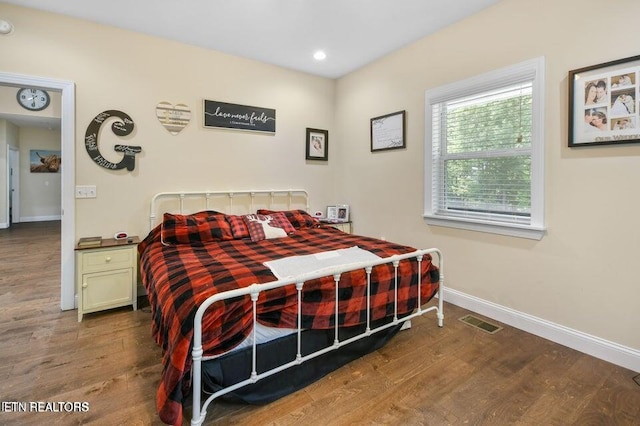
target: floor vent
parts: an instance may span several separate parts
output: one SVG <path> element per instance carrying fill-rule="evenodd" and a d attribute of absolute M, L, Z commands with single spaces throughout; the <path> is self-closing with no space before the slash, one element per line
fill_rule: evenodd
<path fill-rule="evenodd" d="M 485 321 L 473 315 L 468 314 L 463 317 L 459 318 L 459 320 L 465 323 L 481 330 L 485 332 L 491 334 L 495 334 L 503 328 L 496 325 Z"/>

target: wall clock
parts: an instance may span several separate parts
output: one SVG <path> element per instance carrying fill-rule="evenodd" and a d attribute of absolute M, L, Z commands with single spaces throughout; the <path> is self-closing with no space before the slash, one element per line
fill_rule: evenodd
<path fill-rule="evenodd" d="M 50 97 L 48 93 L 44 90 L 40 89 L 28 88 L 20 88 L 17 93 L 17 100 L 20 105 L 26 109 L 32 111 L 39 111 L 43 110 L 48 107 L 50 101 Z"/>

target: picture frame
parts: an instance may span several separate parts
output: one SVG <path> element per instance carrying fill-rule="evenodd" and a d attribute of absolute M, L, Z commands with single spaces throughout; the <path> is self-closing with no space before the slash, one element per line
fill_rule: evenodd
<path fill-rule="evenodd" d="M 267 134 L 275 134 L 276 130 L 276 110 L 271 108 L 267 108 L 203 99 L 203 124 L 205 128 L 211 128 L 257 132 L 261 132 Z"/>
<path fill-rule="evenodd" d="M 638 111 L 638 105 L 640 82 L 640 55 L 585 67 L 569 71 L 568 77 L 569 93 L 569 111 L 568 146 L 573 147 L 601 145 L 614 145 L 640 142 L 640 117 Z"/>
<path fill-rule="evenodd" d="M 406 111 L 403 110 L 377 117 L 371 118 L 370 123 L 371 147 L 372 152 L 406 148 L 405 129 Z"/>
<path fill-rule="evenodd" d="M 332 222 L 349 222 L 349 205 L 343 204 L 338 204 L 336 205 L 327 206 L 326 220 Z"/>
<path fill-rule="evenodd" d="M 29 152 L 30 173 L 59 173 L 61 168 L 62 159 L 61 158 L 61 150 L 38 149 L 34 149 Z"/>
<path fill-rule="evenodd" d="M 306 160 L 313 160 L 328 161 L 328 131 L 319 129 L 307 128 L 306 133 L 305 148 L 306 146 Z"/>
<path fill-rule="evenodd" d="M 349 220 L 349 206 L 344 204 L 336 205 L 337 209 L 337 213 L 338 219 L 337 217 L 338 222 L 348 222 Z"/>
<path fill-rule="evenodd" d="M 333 205 L 334 206 L 327 206 L 327 210 L 326 219 L 329 221 L 337 221 L 338 217 L 338 210 L 337 206 Z"/>

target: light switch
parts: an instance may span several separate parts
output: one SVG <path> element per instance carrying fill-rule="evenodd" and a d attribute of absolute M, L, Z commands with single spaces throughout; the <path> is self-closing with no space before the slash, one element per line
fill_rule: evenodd
<path fill-rule="evenodd" d="M 75 198 L 96 198 L 97 196 L 97 189 L 95 185 L 77 185 L 75 189 Z"/>

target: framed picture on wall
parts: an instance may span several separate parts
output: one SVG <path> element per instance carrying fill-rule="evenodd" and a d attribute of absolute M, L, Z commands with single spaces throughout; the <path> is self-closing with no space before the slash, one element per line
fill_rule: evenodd
<path fill-rule="evenodd" d="M 371 145 L 371 152 L 386 150 L 406 148 L 405 137 L 405 111 L 400 111 L 373 118 L 370 121 Z"/>
<path fill-rule="evenodd" d="M 33 173 L 57 173 L 60 171 L 61 163 L 61 151 L 55 150 L 37 149 L 39 150 L 30 150 L 30 155 L 29 159 L 30 163 L 30 171 Z"/>
<path fill-rule="evenodd" d="M 626 58 L 569 71 L 568 81 L 569 85 L 569 147 L 634 143 L 640 142 L 640 121 L 638 111 L 639 77 L 640 69 L 640 56 Z"/>
<path fill-rule="evenodd" d="M 306 160 L 315 160 L 328 161 L 328 131 L 326 130 L 307 128 L 306 131 L 306 138 L 305 142 L 306 150 Z"/>

